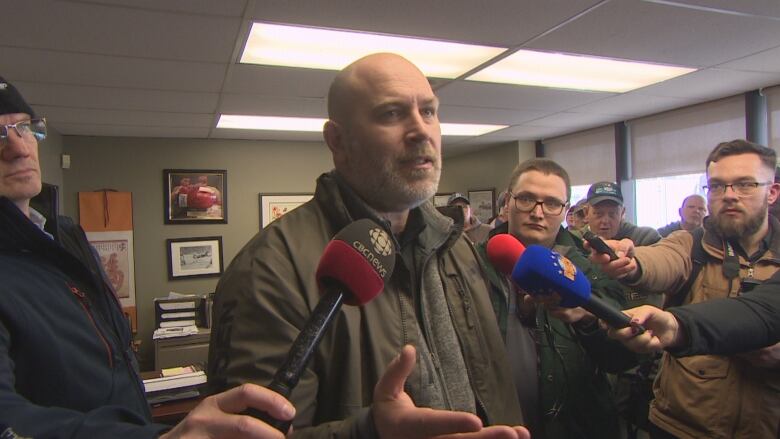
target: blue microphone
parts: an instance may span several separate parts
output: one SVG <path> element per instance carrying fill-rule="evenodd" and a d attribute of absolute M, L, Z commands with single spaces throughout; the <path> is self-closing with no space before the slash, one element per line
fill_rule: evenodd
<path fill-rule="evenodd" d="M 585 275 L 571 261 L 554 251 L 539 245 L 530 245 L 526 247 L 510 234 L 498 234 L 489 240 L 487 251 L 491 263 L 510 277 L 517 286 L 533 296 L 557 293 L 561 299 L 560 306 L 568 308 L 581 307 L 616 329 L 631 326 L 630 317 L 624 314 L 599 297 L 592 295 L 590 283 Z M 508 272 L 512 260 L 516 261 L 511 269 L 512 273 Z M 645 329 L 635 324 L 641 333 Z"/>

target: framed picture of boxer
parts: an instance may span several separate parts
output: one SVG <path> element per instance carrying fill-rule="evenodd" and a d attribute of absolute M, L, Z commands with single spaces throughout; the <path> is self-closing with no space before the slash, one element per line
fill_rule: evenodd
<path fill-rule="evenodd" d="M 227 224 L 227 170 L 207 170 L 163 169 L 164 197 L 164 224 L 222 223 Z"/>
<path fill-rule="evenodd" d="M 264 228 L 273 221 L 303 204 L 313 198 L 313 194 L 298 193 L 282 194 L 269 194 L 259 193 L 260 219 L 260 229 Z"/>

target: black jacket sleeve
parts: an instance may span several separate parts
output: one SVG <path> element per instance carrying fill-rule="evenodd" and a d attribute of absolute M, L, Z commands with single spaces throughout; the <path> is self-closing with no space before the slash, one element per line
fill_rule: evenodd
<path fill-rule="evenodd" d="M 136 414 L 124 408 L 115 406 L 104 406 L 85 412 L 57 407 L 47 407 L 36 405 L 16 392 L 14 374 L 15 365 L 9 354 L 11 347 L 11 335 L 0 320 L 0 437 L 30 437 L 85 438 L 155 438 L 171 427 L 161 425 L 149 424 Z"/>
<path fill-rule="evenodd" d="M 688 336 L 689 344 L 684 347 L 669 351 L 676 356 L 685 356 L 705 354 L 726 355 L 749 351 L 772 345 L 780 341 L 780 270 L 774 276 L 748 293 L 738 297 L 712 300 L 668 309 L 677 319 Z"/>

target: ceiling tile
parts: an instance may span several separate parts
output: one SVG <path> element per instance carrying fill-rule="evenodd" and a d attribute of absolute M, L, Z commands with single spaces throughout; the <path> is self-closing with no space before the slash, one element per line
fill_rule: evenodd
<path fill-rule="evenodd" d="M 208 128 L 178 127 L 131 126 L 127 125 L 100 125 L 84 124 L 58 123 L 54 126 L 62 135 L 95 136 L 128 137 L 169 138 L 206 138 L 208 135 Z"/>
<path fill-rule="evenodd" d="M 206 62 L 229 62 L 241 21 L 240 17 L 231 18 L 215 16 L 163 12 L 141 9 L 99 5 L 91 2 L 73 2 L 34 0 L 15 2 L 13 13 L 0 13 L 0 26 L 3 45 L 30 48 L 54 49 L 78 53 L 84 53 L 172 60 L 186 60 Z"/>
<path fill-rule="evenodd" d="M 143 111 L 99 110 L 64 107 L 36 106 L 34 109 L 57 123 L 70 124 L 84 123 L 98 125 L 119 125 L 159 127 L 211 127 L 214 123 L 214 116 L 210 114 L 170 113 Z"/>
<path fill-rule="evenodd" d="M 615 95 L 612 93 L 586 92 L 501 84 L 494 84 L 472 81 L 455 81 L 436 91 L 443 105 L 477 106 L 498 109 L 526 110 L 535 111 L 558 111 Z"/>
<path fill-rule="evenodd" d="M 103 87 L 69 85 L 67 84 L 31 83 L 23 81 L 15 81 L 14 85 L 22 91 L 27 101 L 32 105 L 39 105 L 69 107 L 93 109 L 139 110 L 170 112 L 205 113 L 213 113 L 217 107 L 218 93 L 200 93 Z"/>
<path fill-rule="evenodd" d="M 562 112 L 534 120 L 528 123 L 539 127 L 551 127 L 581 129 L 611 124 L 621 120 L 619 116 L 590 113 Z"/>
<path fill-rule="evenodd" d="M 153 90 L 169 90 L 203 92 L 219 92 L 225 73 L 225 67 L 215 63 L 197 63 L 79 54 L 63 52 L 39 50 L 26 50 L 0 46 L 0 59 L 14 59 L 16 63 L 8 63 L 3 66 L 3 75 L 6 79 L 14 81 L 36 82 L 113 87 L 138 88 Z"/>
<path fill-rule="evenodd" d="M 545 112 L 537 111 L 515 110 L 492 108 L 487 108 L 470 106 L 442 105 L 439 110 L 439 115 L 441 123 L 464 123 L 487 124 L 511 125 L 535 119 L 546 114 Z"/>
<path fill-rule="evenodd" d="M 248 115 L 326 118 L 328 113 L 325 98 L 301 98 L 270 96 L 259 95 L 255 94 L 224 93 L 219 108 L 219 114 L 237 114 Z"/>
<path fill-rule="evenodd" d="M 774 20 L 721 14 L 646 2 L 628 1 L 616 1 L 607 3 L 588 14 L 531 43 L 529 48 L 560 52 L 585 54 L 696 67 L 707 67 L 780 45 L 780 23 Z"/>
<path fill-rule="evenodd" d="M 250 65 L 244 64 L 233 65 L 229 79 L 226 83 L 224 91 L 230 93 L 242 93 L 259 94 L 273 96 L 284 96 L 318 98 L 324 99 L 327 95 L 330 84 L 338 73 L 333 71 Z"/>
<path fill-rule="evenodd" d="M 705 100 L 712 100 L 741 93 L 775 84 L 780 84 L 780 73 L 745 72 L 722 69 L 706 69 L 638 90 L 642 94 L 682 98 L 691 98 Z"/>

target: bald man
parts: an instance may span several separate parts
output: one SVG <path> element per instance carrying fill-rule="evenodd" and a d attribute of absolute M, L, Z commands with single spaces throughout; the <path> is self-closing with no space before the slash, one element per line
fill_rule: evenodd
<path fill-rule="evenodd" d="M 314 199 L 272 223 L 249 242 L 231 264 L 217 286 L 209 363 L 209 383 L 219 390 L 247 382 L 268 384 L 320 298 L 314 272 L 325 246 L 338 231 L 357 219 L 368 218 L 381 225 L 393 243 L 397 254 L 395 268 L 382 293 L 365 306 L 341 308 L 290 398 L 298 410 L 294 423 L 294 437 L 363 438 L 423 438 L 464 432 L 463 438 L 528 438 L 528 431 L 519 426 L 522 418 L 503 344 L 492 310 L 486 283 L 472 248 L 461 232 L 463 225 L 439 214 L 429 201 L 436 192 L 441 171 L 441 136 L 438 115 L 439 103 L 424 75 L 406 59 L 392 54 L 374 54 L 354 62 L 337 75 L 328 94 L 329 119 L 323 133 L 336 169 L 318 177 Z"/>
<path fill-rule="evenodd" d="M 706 201 L 702 195 L 695 194 L 689 196 L 684 199 L 682 205 L 678 211 L 681 220 L 669 224 L 663 227 L 658 229 L 658 233 L 664 238 L 673 232 L 679 230 L 683 230 L 692 231 L 702 226 L 704 217 L 707 215 L 707 206 Z"/>

